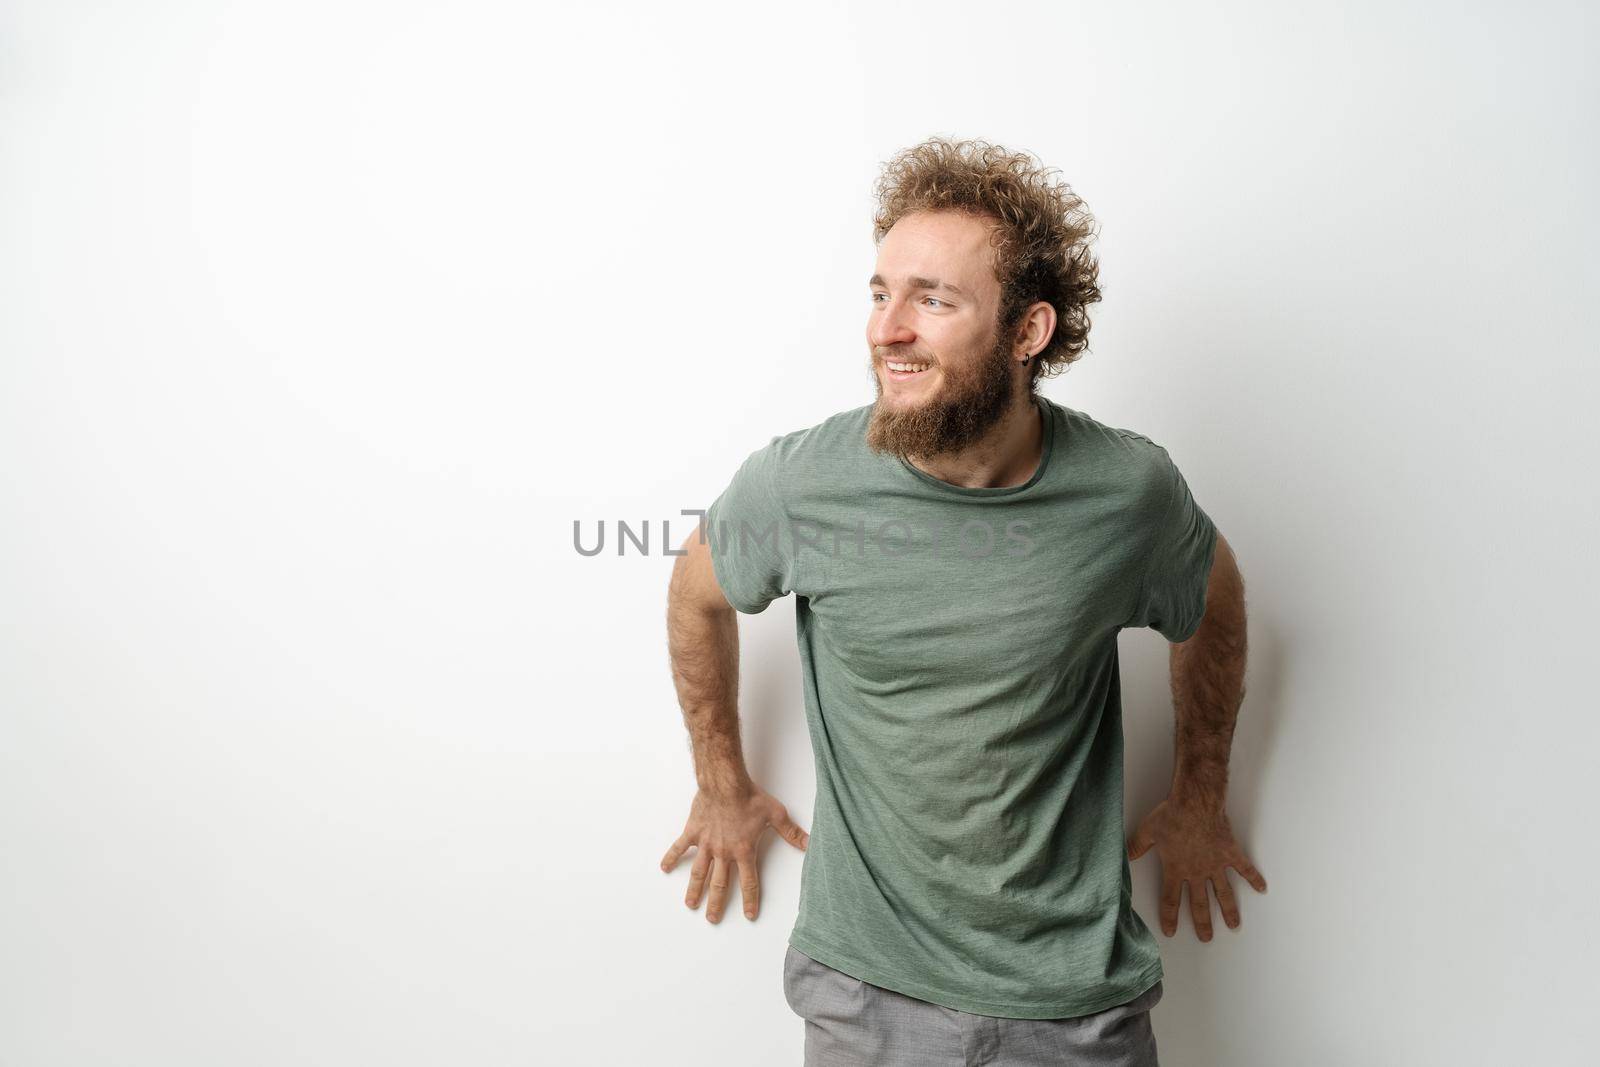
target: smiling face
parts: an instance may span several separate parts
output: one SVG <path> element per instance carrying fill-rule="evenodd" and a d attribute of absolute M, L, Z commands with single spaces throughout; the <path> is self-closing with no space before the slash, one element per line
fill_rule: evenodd
<path fill-rule="evenodd" d="M 869 365 L 878 392 L 866 438 L 871 449 L 907 456 L 929 456 L 957 451 L 981 438 L 1006 412 L 1018 387 L 1009 344 L 1000 338 L 995 324 L 1001 293 L 992 266 L 989 222 L 956 212 L 917 212 L 900 219 L 882 239 L 870 285 L 872 307 L 867 326 Z"/>

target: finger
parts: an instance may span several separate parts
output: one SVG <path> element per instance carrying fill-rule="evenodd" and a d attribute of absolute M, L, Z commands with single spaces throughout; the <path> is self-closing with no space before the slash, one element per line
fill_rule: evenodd
<path fill-rule="evenodd" d="M 691 867 L 691 872 L 685 900 L 688 907 L 694 909 L 698 907 L 704 886 L 711 869 L 711 858 L 705 849 L 699 850 Z"/>
<path fill-rule="evenodd" d="M 747 919 L 754 920 L 758 914 L 760 892 L 759 888 L 758 869 L 755 853 L 751 850 L 739 858 L 739 864 L 741 883 L 741 895 L 744 913 Z"/>
<path fill-rule="evenodd" d="M 1189 879 L 1187 883 L 1191 908 L 1191 916 L 1197 935 L 1202 942 L 1208 942 L 1212 939 L 1213 933 L 1210 912 L 1210 903 L 1206 888 L 1206 878 Z"/>
<path fill-rule="evenodd" d="M 1267 884 L 1264 878 L 1243 853 L 1237 853 L 1229 864 L 1242 875 L 1250 885 L 1259 892 L 1263 893 L 1267 892 Z"/>
<path fill-rule="evenodd" d="M 693 845 L 690 832 L 686 832 L 668 849 L 661 861 L 661 869 L 665 872 L 671 872 L 675 867 L 685 851 Z"/>
<path fill-rule="evenodd" d="M 805 851 L 808 845 L 809 837 L 808 833 L 795 823 L 785 810 L 780 809 L 771 821 L 774 828 L 781 838 L 794 847 Z"/>
<path fill-rule="evenodd" d="M 1238 928 L 1241 922 L 1239 909 L 1224 868 L 1211 875 L 1211 883 L 1226 924 L 1231 928 Z"/>
<path fill-rule="evenodd" d="M 714 857 L 707 900 L 706 919 L 713 924 L 719 922 L 725 909 L 730 881 L 729 861 L 721 855 Z"/>
<path fill-rule="evenodd" d="M 1161 928 L 1168 937 L 1174 936 L 1177 932 L 1182 883 L 1174 873 L 1164 868 L 1159 913 Z"/>
<path fill-rule="evenodd" d="M 1128 857 L 1130 861 L 1136 860 L 1152 847 L 1154 841 L 1153 834 L 1146 826 L 1141 825 L 1129 841 L 1128 846 Z"/>

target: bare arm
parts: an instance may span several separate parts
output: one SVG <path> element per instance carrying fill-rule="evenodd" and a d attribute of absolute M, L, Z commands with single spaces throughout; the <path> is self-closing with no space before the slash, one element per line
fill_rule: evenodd
<path fill-rule="evenodd" d="M 1206 882 L 1210 881 L 1227 925 L 1234 929 L 1242 921 L 1224 869 L 1234 867 L 1258 892 L 1266 892 L 1266 882 L 1238 844 L 1225 813 L 1228 765 L 1237 714 L 1243 699 L 1247 648 L 1246 614 L 1243 581 L 1230 545 L 1219 532 L 1207 588 L 1205 613 L 1199 628 L 1185 642 L 1170 645 L 1171 682 L 1176 719 L 1176 746 L 1173 783 L 1168 798 L 1147 816 L 1130 842 L 1129 857 L 1134 860 L 1154 845 L 1162 864 L 1161 925 L 1168 937 L 1176 934 L 1183 885 L 1188 885 L 1192 920 L 1200 940 L 1209 942 L 1212 932 Z"/>
<path fill-rule="evenodd" d="M 668 591 L 668 646 L 674 682 L 690 739 L 698 787 L 684 831 L 661 860 L 662 871 L 671 872 L 689 847 L 697 848 L 685 903 L 692 909 L 697 907 L 709 875 L 711 886 L 705 914 L 713 924 L 722 917 L 733 867 L 738 866 L 745 916 L 752 920 L 758 915 L 760 894 L 756 846 L 770 824 L 786 842 L 804 851 L 809 835 L 791 819 L 785 807 L 753 782 L 743 760 L 738 711 L 738 673 L 739 645 L 737 615 L 716 581 L 709 547 L 696 531 L 682 546 L 686 553 L 676 559 Z"/>
<path fill-rule="evenodd" d="M 739 642 L 737 616 L 716 582 L 708 544 L 702 543 L 698 531 L 682 545 L 687 554 L 677 557 L 669 584 L 667 617 L 669 653 L 674 683 L 689 733 L 699 788 L 716 796 L 739 797 L 754 789 L 743 760 L 737 703 L 738 691 Z"/>
<path fill-rule="evenodd" d="M 1205 614 L 1197 631 L 1185 642 L 1170 645 L 1171 686 L 1176 718 L 1176 750 L 1172 794 L 1217 812 L 1224 809 L 1229 759 L 1237 714 L 1243 698 L 1247 648 L 1246 612 L 1242 577 L 1230 546 L 1219 532 L 1207 590 Z"/>

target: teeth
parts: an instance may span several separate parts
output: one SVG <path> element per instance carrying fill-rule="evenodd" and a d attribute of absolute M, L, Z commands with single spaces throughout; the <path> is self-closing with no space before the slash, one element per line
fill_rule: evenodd
<path fill-rule="evenodd" d="M 886 361 L 889 369 L 898 372 L 919 372 L 927 369 L 931 365 L 918 363 L 899 363 L 891 361 Z"/>

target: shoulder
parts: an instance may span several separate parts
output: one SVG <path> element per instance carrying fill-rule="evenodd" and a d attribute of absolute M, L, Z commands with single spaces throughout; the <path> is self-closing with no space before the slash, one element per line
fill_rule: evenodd
<path fill-rule="evenodd" d="M 1080 411 L 1049 400 L 1065 433 L 1068 450 L 1076 453 L 1079 460 L 1090 464 L 1134 488 L 1165 501 L 1177 470 L 1166 448 L 1143 433 L 1104 422 Z"/>
<path fill-rule="evenodd" d="M 776 485 L 802 476 L 809 472 L 826 470 L 835 467 L 864 448 L 865 434 L 872 408 L 870 404 L 834 414 L 812 425 L 774 435 L 752 453 L 747 461 L 761 467 Z"/>
<path fill-rule="evenodd" d="M 773 436 L 765 447 L 784 460 L 812 458 L 834 451 L 848 450 L 864 441 L 865 429 L 873 406 L 869 404 L 834 414 L 815 424 Z"/>

